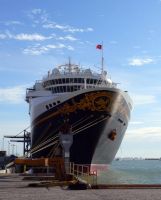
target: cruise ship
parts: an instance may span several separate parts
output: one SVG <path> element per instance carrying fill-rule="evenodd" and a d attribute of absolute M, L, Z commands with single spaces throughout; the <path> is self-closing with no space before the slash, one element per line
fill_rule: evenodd
<path fill-rule="evenodd" d="M 117 84 L 110 79 L 106 71 L 103 70 L 99 73 L 94 72 L 89 68 L 85 69 L 78 65 L 74 64 L 73 65 L 70 60 L 67 64 L 61 65 L 48 72 L 40 81 L 36 81 L 32 88 L 28 88 L 26 92 L 26 100 L 29 104 L 29 112 L 31 120 L 31 156 L 34 158 L 41 158 L 39 157 L 52 158 L 58 156 L 63 156 L 63 148 L 60 141 L 60 134 L 71 134 L 73 137 L 73 141 L 70 150 L 70 162 L 73 162 L 77 164 L 93 165 L 110 164 L 114 158 L 119 148 L 127 128 L 130 117 L 130 113 L 132 108 L 132 102 L 127 91 L 123 91 L 117 87 Z"/>

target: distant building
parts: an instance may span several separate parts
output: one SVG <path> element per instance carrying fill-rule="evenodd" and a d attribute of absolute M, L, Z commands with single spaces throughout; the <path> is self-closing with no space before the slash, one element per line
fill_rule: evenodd
<path fill-rule="evenodd" d="M 4 169 L 5 168 L 6 158 L 6 151 L 0 151 L 0 169 Z"/>
<path fill-rule="evenodd" d="M 0 169 L 5 169 L 5 167 L 6 165 L 14 160 L 15 160 L 16 156 L 12 155 L 8 156 L 6 155 L 6 151 L 0 151 Z"/>

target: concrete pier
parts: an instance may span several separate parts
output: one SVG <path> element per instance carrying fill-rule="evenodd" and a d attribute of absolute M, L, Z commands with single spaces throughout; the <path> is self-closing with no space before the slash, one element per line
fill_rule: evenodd
<path fill-rule="evenodd" d="M 36 181 L 27 180 L 29 181 L 27 181 L 23 180 L 23 177 L 16 174 L 6 175 L 8 174 L 0 174 L 0 200 L 12 200 L 10 199 L 18 200 L 45 200 L 62 200 L 66 199 L 66 200 L 70 199 L 75 200 L 99 200 L 97 199 L 106 200 L 129 200 L 127 199 L 134 200 L 138 199 L 141 200 L 160 200 L 161 194 L 161 189 L 157 189 L 150 187 L 146 187 L 146 189 L 141 188 L 135 189 L 135 186 L 131 189 L 122 188 L 112 189 L 99 189 L 77 190 L 67 190 L 57 186 L 55 187 L 45 187 L 41 188 L 35 187 L 37 188 L 28 187 L 29 182 L 30 183 L 36 183 Z"/>

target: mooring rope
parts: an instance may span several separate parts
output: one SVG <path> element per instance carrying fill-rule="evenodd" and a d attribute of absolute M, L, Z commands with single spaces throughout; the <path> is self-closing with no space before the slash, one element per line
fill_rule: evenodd
<path fill-rule="evenodd" d="M 82 130 L 76 131 L 74 132 L 73 135 L 78 134 L 80 132 L 81 132 L 86 129 L 91 127 L 92 126 L 93 126 L 107 119 L 109 117 L 106 117 L 102 119 L 93 124 L 90 125 L 90 126 L 80 129 Z"/>
<path fill-rule="evenodd" d="M 47 148 L 51 146 L 52 145 L 53 145 L 58 142 L 60 141 L 57 140 L 53 142 L 35 151 L 31 153 L 34 154 Z"/>
<path fill-rule="evenodd" d="M 47 143 L 48 143 L 53 140 L 57 138 L 58 136 L 58 134 L 49 139 L 41 143 L 30 150 L 30 154 L 31 153 L 35 150 L 43 146 Z"/>

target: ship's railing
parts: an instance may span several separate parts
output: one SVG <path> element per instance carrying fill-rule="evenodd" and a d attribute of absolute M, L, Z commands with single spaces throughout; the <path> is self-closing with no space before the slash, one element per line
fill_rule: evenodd
<path fill-rule="evenodd" d="M 87 182 L 89 184 L 93 185 L 97 185 L 97 171 L 95 170 L 91 171 L 90 168 L 90 166 L 88 165 L 74 164 L 76 163 L 70 162 L 70 165 L 69 170 L 70 174 L 71 174 L 77 177 L 77 178 Z"/>
<path fill-rule="evenodd" d="M 26 94 L 29 92 L 36 90 L 32 87 L 33 88 L 27 88 L 26 90 Z"/>
<path fill-rule="evenodd" d="M 36 80 L 36 83 L 42 83 L 42 80 Z"/>

